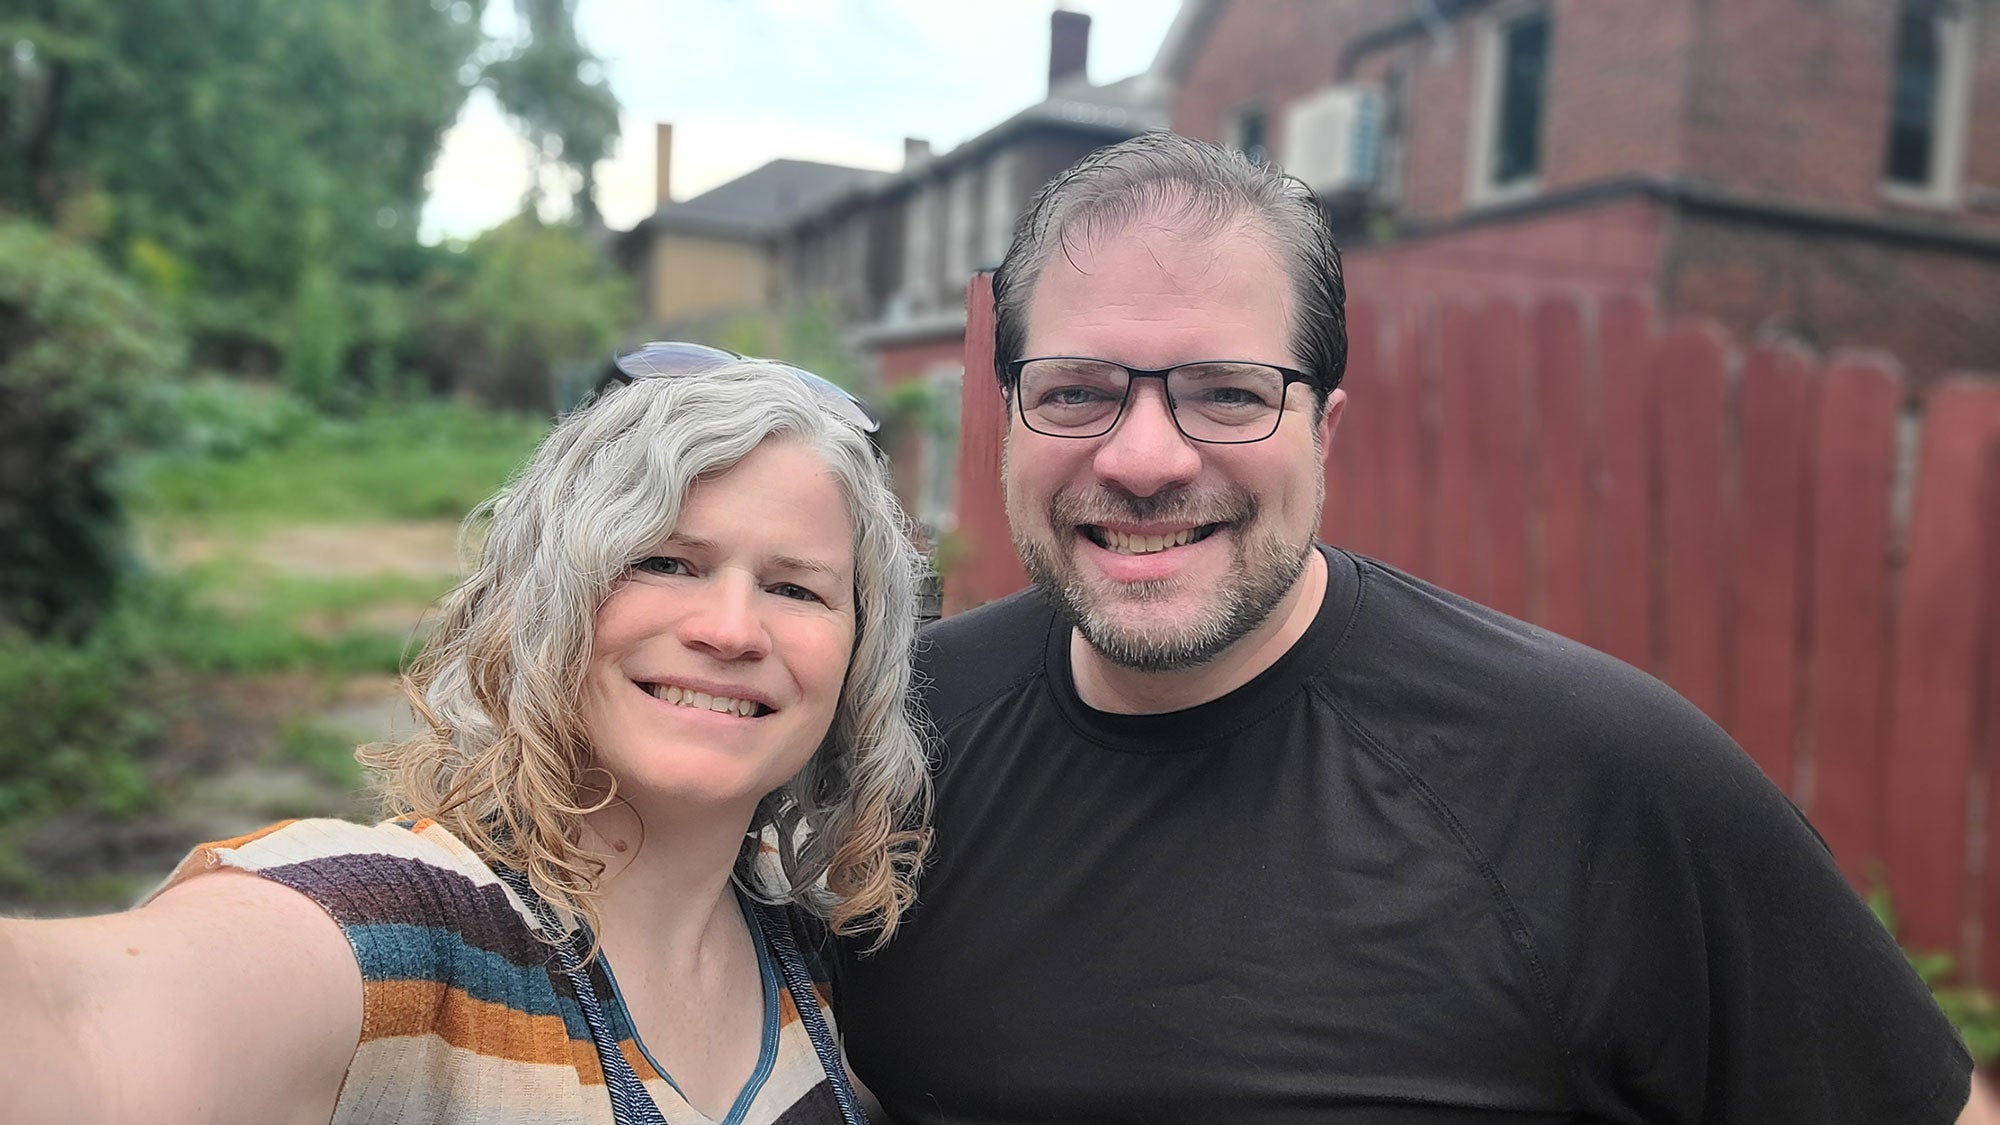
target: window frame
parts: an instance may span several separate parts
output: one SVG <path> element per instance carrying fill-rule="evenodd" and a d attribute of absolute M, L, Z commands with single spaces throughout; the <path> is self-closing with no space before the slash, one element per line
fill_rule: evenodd
<path fill-rule="evenodd" d="M 1254 163 L 1261 165 L 1274 164 L 1272 129 L 1272 115 L 1267 104 L 1260 100 L 1240 104 L 1228 113 L 1226 142 L 1228 147 L 1242 153 Z M 1245 135 L 1248 131 L 1247 122 L 1253 117 L 1257 119 L 1262 137 L 1256 146 L 1259 151 L 1253 154 L 1245 143 Z"/>
<path fill-rule="evenodd" d="M 1549 114 L 1549 76 L 1555 57 L 1554 14 L 1551 0 L 1515 0 L 1497 5 L 1479 18 L 1466 194 L 1469 206 L 1495 205 L 1530 197 L 1540 192 L 1547 157 L 1547 125 Z M 1516 26 L 1538 18 L 1548 25 L 1540 104 L 1536 167 L 1532 173 L 1503 183 L 1494 181 L 1503 114 L 1502 93 L 1505 85 L 1504 56 L 1508 37 Z"/>
<path fill-rule="evenodd" d="M 1887 165 L 1893 127 L 1895 92 L 1898 74 L 1897 43 L 1907 4 L 1897 5 L 1888 46 L 1888 90 L 1879 174 L 1883 198 L 1892 202 L 1924 207 L 1954 209 L 1964 206 L 1965 169 L 1973 86 L 1977 31 L 1973 4 L 1949 1 L 1934 5 L 1934 17 L 1941 21 L 1940 68 L 1932 122 L 1932 159 L 1927 183 L 1891 179 Z"/>

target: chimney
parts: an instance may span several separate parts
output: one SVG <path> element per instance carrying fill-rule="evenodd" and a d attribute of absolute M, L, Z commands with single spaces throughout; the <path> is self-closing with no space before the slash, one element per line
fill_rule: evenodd
<path fill-rule="evenodd" d="M 907 170 L 929 160 L 932 154 L 931 143 L 925 139 L 906 136 L 904 140 L 904 156 L 903 167 Z"/>
<path fill-rule="evenodd" d="M 1088 14 L 1058 8 L 1051 13 L 1049 68 L 1049 91 L 1052 96 L 1059 87 L 1075 81 L 1085 80 L 1087 69 L 1088 43 L 1091 18 Z"/>
<path fill-rule="evenodd" d="M 669 123 L 662 122 L 656 124 L 656 206 L 664 206 L 672 202 L 670 180 L 673 126 Z"/>

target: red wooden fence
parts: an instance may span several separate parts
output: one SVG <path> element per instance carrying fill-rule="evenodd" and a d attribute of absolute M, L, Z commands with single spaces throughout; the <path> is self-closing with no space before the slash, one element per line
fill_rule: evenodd
<path fill-rule="evenodd" d="M 2000 985 L 2000 735 L 2000 380 L 1960 376 L 1911 403 L 1893 358 L 1865 353 L 1820 359 L 1783 343 L 1740 344 L 1709 323 L 1657 324 L 1643 299 L 1558 299 L 1535 306 L 1350 307 L 1349 406 L 1329 455 L 1325 538 L 1587 643 L 1657 674 L 1722 724 L 1810 816 L 1857 887 L 1891 890 L 1908 946 L 1954 952 L 1969 977 Z M 1007 537 L 998 476 L 1005 414 L 992 377 L 990 292 L 982 278 L 970 290 L 956 552 L 947 573 L 947 611 L 995 598 L 1026 583 Z"/>

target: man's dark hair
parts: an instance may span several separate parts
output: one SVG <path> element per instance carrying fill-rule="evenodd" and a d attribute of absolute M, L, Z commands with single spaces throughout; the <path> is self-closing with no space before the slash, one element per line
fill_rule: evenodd
<path fill-rule="evenodd" d="M 1005 366 L 1022 357 L 1027 329 L 1027 312 L 1035 283 L 1052 257 L 1097 236 L 1110 236 L 1140 219 L 1171 219 L 1176 230 L 1191 237 L 1213 236 L 1243 222 L 1264 231 L 1284 258 L 1292 279 L 1292 348 L 1322 404 L 1344 375 L 1347 351 L 1344 281 L 1338 252 L 1316 197 L 1299 179 L 1251 161 L 1235 151 L 1163 131 L 1154 131 L 1098 150 L 1044 187 L 1017 223 L 1012 243 L 993 277 L 995 316 L 995 371 L 1005 395 L 1013 396 Z"/>

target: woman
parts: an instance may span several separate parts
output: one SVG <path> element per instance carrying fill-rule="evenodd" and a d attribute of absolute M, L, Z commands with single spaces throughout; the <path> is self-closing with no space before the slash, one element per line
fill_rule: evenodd
<path fill-rule="evenodd" d="M 0 1119 L 86 1121 L 829 1121 L 855 1118 L 830 1031 L 775 902 L 825 918 L 835 931 L 890 936 L 912 893 L 927 786 L 922 742 L 906 706 L 917 559 L 853 404 L 796 368 L 745 362 L 690 376 L 637 379 L 561 422 L 514 481 L 483 508 L 484 544 L 475 574 L 447 598 L 440 624 L 406 681 L 424 733 L 366 756 L 380 771 L 393 821 L 373 827 L 308 820 L 198 849 L 140 909 L 99 919 L 0 923 Z M 687 366 L 662 351 L 625 367 L 634 374 L 673 375 Z"/>

